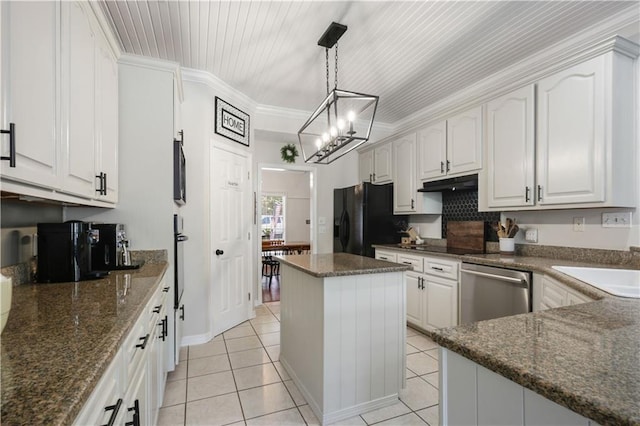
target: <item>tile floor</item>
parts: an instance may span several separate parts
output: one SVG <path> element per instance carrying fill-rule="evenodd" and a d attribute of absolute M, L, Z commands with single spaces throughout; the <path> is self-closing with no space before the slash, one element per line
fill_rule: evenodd
<path fill-rule="evenodd" d="M 256 309 L 256 318 L 239 325 L 207 343 L 182 349 L 181 362 L 176 370 L 169 374 L 163 403 L 160 410 L 158 424 L 166 425 L 319 425 L 317 419 L 297 388 L 279 362 L 280 310 L 279 301 L 265 304 Z M 426 425 L 433 426 L 438 424 L 438 346 L 431 339 L 407 327 L 407 387 L 396 404 L 336 423 L 340 425 Z"/>

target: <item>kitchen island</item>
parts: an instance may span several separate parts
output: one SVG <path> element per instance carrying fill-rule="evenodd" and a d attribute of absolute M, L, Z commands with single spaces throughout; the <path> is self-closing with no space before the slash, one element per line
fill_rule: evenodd
<path fill-rule="evenodd" d="M 400 389 L 404 386 L 406 326 L 404 272 L 411 267 L 350 254 L 329 254 L 283 256 L 278 258 L 281 262 L 281 345 L 280 360 L 322 424 L 331 423 L 397 402 Z"/>

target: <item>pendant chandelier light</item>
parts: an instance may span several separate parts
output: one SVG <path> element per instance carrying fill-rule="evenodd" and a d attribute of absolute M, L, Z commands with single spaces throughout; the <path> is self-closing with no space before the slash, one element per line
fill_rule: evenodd
<path fill-rule="evenodd" d="M 364 94 L 338 89 L 338 48 L 337 41 L 347 29 L 347 26 L 333 22 L 318 41 L 318 45 L 325 48 L 327 96 L 300 129 L 297 134 L 304 159 L 306 163 L 329 164 L 366 142 L 369 138 L 378 102 L 378 96 Z M 329 80 L 329 50 L 335 46 L 335 71 L 334 88 L 330 91 Z"/>

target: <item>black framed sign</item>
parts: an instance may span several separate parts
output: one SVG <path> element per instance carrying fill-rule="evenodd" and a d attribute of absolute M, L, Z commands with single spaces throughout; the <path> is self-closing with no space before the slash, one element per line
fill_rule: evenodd
<path fill-rule="evenodd" d="M 249 146 L 249 115 L 229 104 L 216 96 L 215 99 L 215 133 L 230 139 L 246 146 Z"/>

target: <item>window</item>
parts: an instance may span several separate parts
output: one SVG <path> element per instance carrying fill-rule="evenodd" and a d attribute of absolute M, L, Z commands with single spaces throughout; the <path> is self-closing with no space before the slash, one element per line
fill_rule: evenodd
<path fill-rule="evenodd" d="M 262 236 L 263 239 L 284 239 L 285 231 L 285 219 L 284 215 L 285 197 L 280 195 L 262 195 L 262 202 L 261 220 Z"/>

